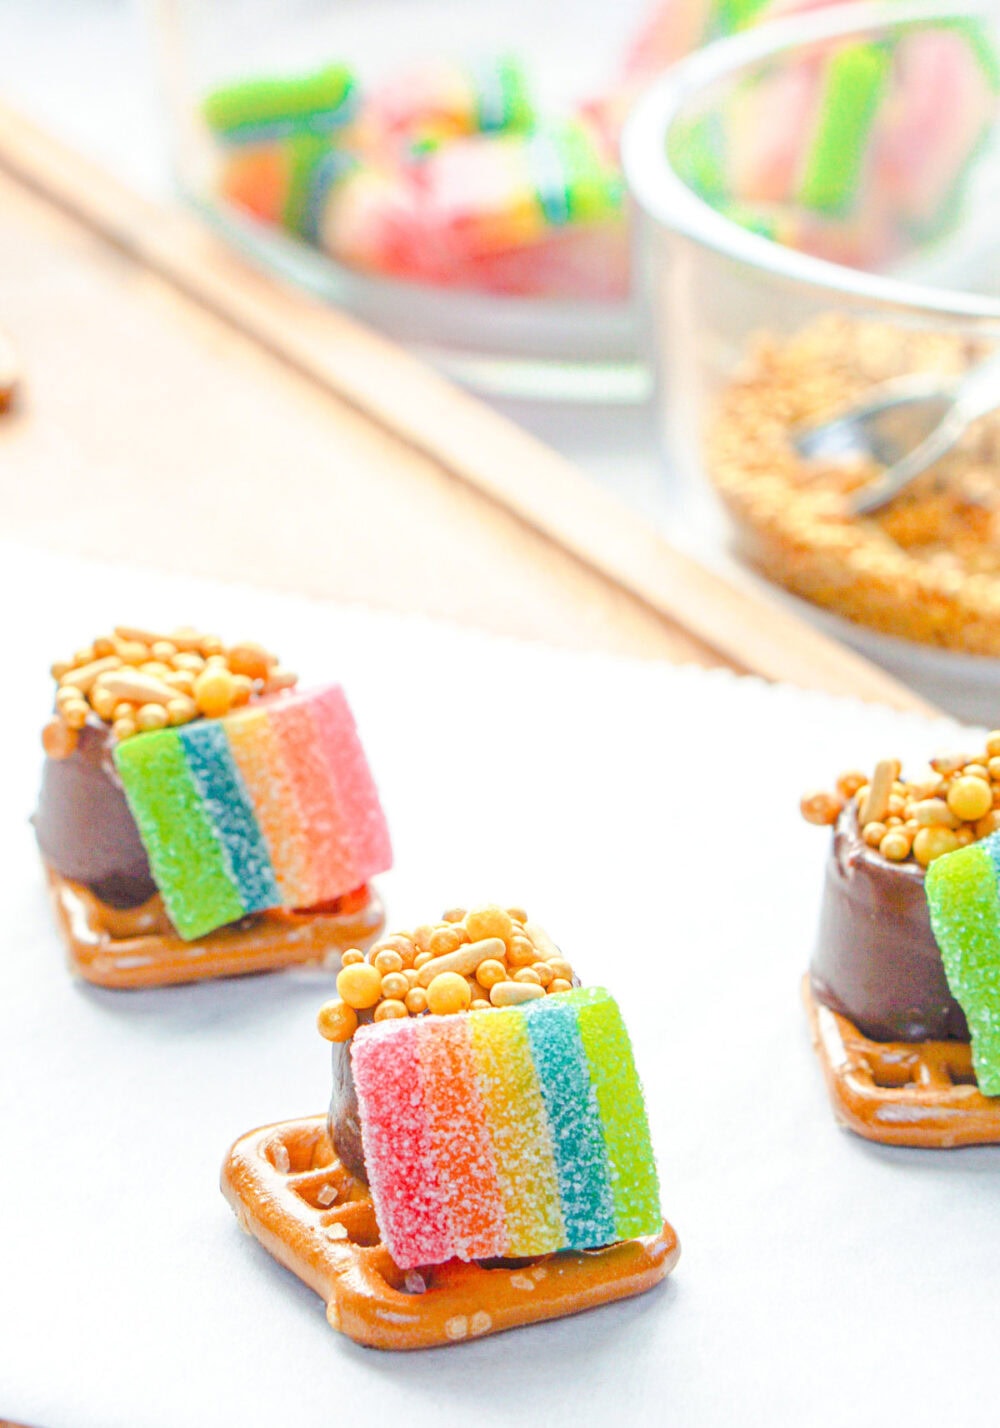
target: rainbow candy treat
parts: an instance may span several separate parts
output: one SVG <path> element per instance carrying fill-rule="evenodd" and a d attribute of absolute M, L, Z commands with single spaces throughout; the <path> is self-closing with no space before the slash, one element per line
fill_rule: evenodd
<path fill-rule="evenodd" d="M 391 850 L 385 820 L 348 704 L 339 686 L 320 691 L 270 696 L 222 717 L 137 735 L 116 746 L 113 757 L 166 909 L 180 936 L 189 941 L 251 913 L 277 908 L 306 908 L 337 899 L 391 866 Z"/>
<path fill-rule="evenodd" d="M 308 133 L 328 135 L 342 128 L 353 119 L 357 108 L 356 82 L 352 72 L 346 65 L 334 64 L 308 74 L 285 77 L 259 77 L 238 81 L 215 90 L 203 102 L 203 117 L 217 139 L 228 144 L 257 145 L 287 138 L 294 134 Z"/>
<path fill-rule="evenodd" d="M 586 1249 L 661 1230 L 659 1189 L 641 1088 L 635 1071 L 630 1042 L 616 1003 L 604 989 L 579 989 L 503 1009 L 382 1021 L 357 1030 L 351 1052 L 369 1183 L 382 1236 L 395 1262 L 404 1268 L 462 1260 L 533 1256 L 568 1249 Z"/>
<path fill-rule="evenodd" d="M 987 1096 L 1000 1096 L 1000 834 L 996 834 L 934 860 L 926 872 L 925 887 L 932 925 L 952 994 L 963 1008 L 971 1032 L 973 1061 L 980 1090 Z"/>

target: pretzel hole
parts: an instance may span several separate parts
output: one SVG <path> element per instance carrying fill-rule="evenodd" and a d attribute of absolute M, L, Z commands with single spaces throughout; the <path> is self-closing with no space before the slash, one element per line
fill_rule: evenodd
<path fill-rule="evenodd" d="M 380 1243 L 380 1236 L 371 1201 L 356 1201 L 343 1203 L 334 1211 L 324 1218 L 323 1224 L 328 1234 L 333 1230 L 335 1235 L 339 1238 L 342 1230 L 346 1240 L 355 1245 L 364 1248 L 374 1247 Z M 336 1225 L 342 1229 L 335 1230 Z"/>
<path fill-rule="evenodd" d="M 313 1182 L 295 1187 L 296 1192 L 303 1201 L 315 1210 L 327 1211 L 342 1202 L 345 1196 L 345 1192 L 349 1185 L 339 1184 L 336 1178 L 331 1178 L 318 1183 Z"/>
<path fill-rule="evenodd" d="M 333 1162 L 334 1156 L 324 1127 L 315 1131 L 300 1131 L 273 1137 L 264 1148 L 265 1157 L 279 1173 L 293 1175 L 324 1168 Z"/>
<path fill-rule="evenodd" d="M 902 1061 L 895 1063 L 880 1061 L 874 1061 L 867 1064 L 872 1080 L 877 1087 L 888 1089 L 898 1089 L 915 1084 L 914 1066 L 911 1061 Z"/>
<path fill-rule="evenodd" d="M 378 1256 L 374 1270 L 392 1291 L 405 1294 L 423 1293 L 431 1291 L 435 1286 L 435 1268 L 425 1267 L 415 1271 L 404 1271 L 393 1261 L 386 1251 Z M 418 1287 L 419 1283 L 423 1285 L 422 1291 Z"/>

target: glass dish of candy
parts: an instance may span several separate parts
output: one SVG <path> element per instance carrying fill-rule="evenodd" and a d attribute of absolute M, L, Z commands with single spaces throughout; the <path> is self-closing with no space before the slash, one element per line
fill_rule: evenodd
<path fill-rule="evenodd" d="M 855 4 L 787 20 L 722 41 L 680 64 L 642 97 L 625 128 L 623 162 L 637 204 L 659 374 L 661 432 L 690 504 L 753 568 L 803 602 L 802 609 L 960 715 L 992 719 L 1000 684 L 1000 416 L 993 411 L 968 425 L 954 448 L 879 508 L 863 514 L 859 507 L 892 460 L 856 446 L 810 454 L 803 431 L 906 384 L 931 383 L 946 391 L 990 356 L 1000 339 L 1000 16 L 991 4 Z"/>
<path fill-rule="evenodd" d="M 621 125 L 637 93 L 669 64 L 712 39 L 816 0 L 510 0 L 501 5 L 477 0 L 152 0 L 171 116 L 175 170 L 183 191 L 227 236 L 256 258 L 418 349 L 461 378 L 512 394 L 621 402 L 649 395 L 649 372 L 640 354 L 627 205 L 619 155 Z"/>

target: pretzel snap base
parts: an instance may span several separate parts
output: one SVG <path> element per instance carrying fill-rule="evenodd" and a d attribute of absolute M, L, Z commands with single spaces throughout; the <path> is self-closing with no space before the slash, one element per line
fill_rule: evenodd
<path fill-rule="evenodd" d="M 562 1316 L 642 1293 L 661 1281 L 674 1267 L 681 1252 L 675 1231 L 665 1222 L 661 1234 L 630 1240 L 590 1252 L 566 1252 L 538 1259 L 490 1266 L 454 1260 L 414 1275 L 401 1271 L 381 1242 L 368 1188 L 351 1176 L 333 1151 L 324 1117 L 316 1116 L 263 1127 L 237 1140 L 223 1165 L 221 1187 L 244 1229 L 325 1300 L 329 1324 L 357 1342 L 375 1348 L 405 1350 L 440 1346 Z"/>
<path fill-rule="evenodd" d="M 384 928 L 384 910 L 376 892 L 367 886 L 341 900 L 336 911 L 313 910 L 302 912 L 274 911 L 252 915 L 194 941 L 184 942 L 171 927 L 159 896 L 125 912 L 107 906 L 83 885 L 66 879 L 48 867 L 47 872 L 54 910 L 72 970 L 89 982 L 105 987 L 125 989 L 171 985 L 222 977 L 277 970 L 294 965 L 326 962 L 351 947 L 366 948 Z"/>
<path fill-rule="evenodd" d="M 979 1090 L 973 1069 L 970 1043 L 961 1041 L 879 1042 L 865 1037 L 850 1020 L 817 1002 L 806 975 L 802 990 L 813 1041 L 837 1120 L 862 1137 L 887 1145 L 943 1149 L 1000 1143 L 1000 1098 L 987 1098 Z"/>

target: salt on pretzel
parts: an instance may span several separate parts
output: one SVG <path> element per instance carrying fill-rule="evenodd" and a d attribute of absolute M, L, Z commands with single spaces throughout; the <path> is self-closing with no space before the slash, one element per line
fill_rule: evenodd
<path fill-rule="evenodd" d="M 367 1347 L 404 1350 L 440 1346 L 574 1313 L 644 1292 L 660 1282 L 674 1267 L 681 1253 L 675 1231 L 665 1221 L 660 1234 L 624 1241 L 593 1251 L 561 1253 L 536 1260 L 487 1264 L 453 1261 L 416 1273 L 401 1271 L 381 1242 L 368 1188 L 352 1176 L 335 1154 L 323 1115 L 262 1127 L 236 1141 L 223 1165 L 221 1186 L 243 1229 L 325 1300 L 330 1325 Z"/>
<path fill-rule="evenodd" d="M 803 994 L 811 1033 L 837 1120 L 862 1137 L 885 1144 L 929 1148 L 945 1148 L 1000 1143 L 1000 1098 L 984 1097 L 976 1082 L 968 1041 L 878 1042 L 865 1037 L 850 1020 L 816 1001 L 807 975 L 803 982 Z"/>
<path fill-rule="evenodd" d="M 294 965 L 338 960 L 344 949 L 367 946 L 384 928 L 384 911 L 378 895 L 368 886 L 338 901 L 336 910 L 285 911 L 281 909 L 255 914 L 191 942 L 182 940 L 172 928 L 158 895 L 132 910 L 117 910 L 103 903 L 83 885 L 62 877 L 48 868 L 48 878 L 57 921 L 68 951 L 71 966 L 83 979 L 108 988 L 133 988 L 169 985 L 280 969 Z"/>

